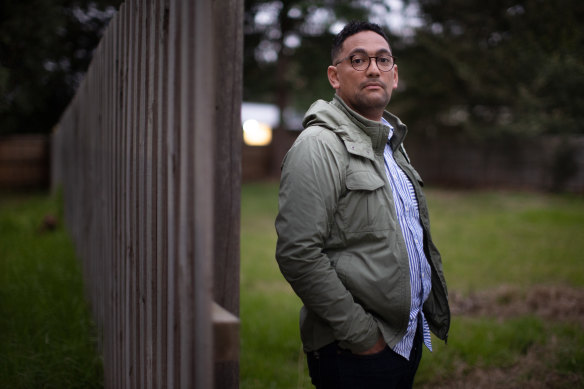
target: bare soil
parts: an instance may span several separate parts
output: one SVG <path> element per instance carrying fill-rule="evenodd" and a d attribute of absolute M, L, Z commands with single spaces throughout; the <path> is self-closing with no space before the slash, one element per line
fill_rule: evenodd
<path fill-rule="evenodd" d="M 584 330 L 584 289 L 573 288 L 565 286 L 536 286 L 526 290 L 513 286 L 507 285 L 491 290 L 464 296 L 451 291 L 449 298 L 453 315 L 475 317 L 481 316 L 495 318 L 502 321 L 518 316 L 535 315 L 547 321 L 578 323 Z M 540 389 L 549 388 L 584 388 L 584 370 L 570 374 L 561 374 L 549 369 L 549 364 L 562 346 L 554 336 L 543 345 L 538 344 L 531 347 L 515 365 L 503 368 L 480 368 L 462 364 L 457 367 L 454 376 L 443 382 L 434 382 L 422 387 L 427 388 L 472 389 L 491 388 L 505 389 L 526 388 Z"/>
<path fill-rule="evenodd" d="M 558 285 L 549 286 L 541 285 L 524 290 L 514 286 L 505 285 L 494 289 L 472 294 L 465 297 L 453 291 L 449 296 L 452 314 L 463 316 L 487 316 L 502 319 L 527 315 L 535 315 L 545 319 L 557 321 L 572 321 L 577 322 L 584 326 L 584 289 L 581 289 Z"/>

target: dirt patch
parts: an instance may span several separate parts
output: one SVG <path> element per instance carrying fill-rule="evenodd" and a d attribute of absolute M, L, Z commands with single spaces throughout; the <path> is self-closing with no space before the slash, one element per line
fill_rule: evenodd
<path fill-rule="evenodd" d="M 458 316 L 480 316 L 493 317 L 501 320 L 526 315 L 535 315 L 546 320 L 578 323 L 584 327 L 584 289 L 571 288 L 566 286 L 536 286 L 526 290 L 518 287 L 506 285 L 490 290 L 472 294 L 466 297 L 453 291 L 449 297 L 452 314 Z M 561 374 L 548 368 L 553 363 L 563 345 L 552 335 L 546 343 L 533 345 L 514 365 L 503 368 L 480 368 L 461 363 L 456 367 L 454 372 L 449 378 L 439 382 L 434 382 L 421 386 L 421 388 L 444 389 L 484 389 L 488 388 L 509 389 L 528 388 L 533 389 L 556 388 L 575 388 L 584 386 L 584 376 L 577 372 Z"/>
<path fill-rule="evenodd" d="M 571 373 L 560 373 L 549 369 L 548 363 L 554 356 L 559 345 L 553 339 L 546 346 L 536 345 L 530 348 L 528 352 L 515 365 L 505 368 L 478 368 L 462 364 L 458 366 L 453 376 L 446 380 L 431 383 L 421 386 L 420 389 L 489 389 L 493 388 L 502 389 L 517 389 L 580 388 L 584 384 L 584 380 L 581 374 Z"/>
<path fill-rule="evenodd" d="M 452 314 L 459 316 L 485 316 L 503 319 L 526 315 L 535 315 L 542 318 L 557 321 L 577 322 L 584 326 L 584 289 L 574 288 L 558 285 L 551 286 L 543 285 L 533 287 L 526 290 L 514 286 L 504 285 L 491 290 L 471 294 L 465 297 L 455 292 L 451 293 L 449 297 Z"/>

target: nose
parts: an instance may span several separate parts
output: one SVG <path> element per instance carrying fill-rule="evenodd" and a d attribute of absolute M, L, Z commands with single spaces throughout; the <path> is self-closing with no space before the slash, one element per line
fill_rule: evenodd
<path fill-rule="evenodd" d="M 377 62 L 377 58 L 375 57 L 370 57 L 370 60 L 368 68 L 366 69 L 367 73 L 379 74 L 381 72 L 378 67 Z"/>

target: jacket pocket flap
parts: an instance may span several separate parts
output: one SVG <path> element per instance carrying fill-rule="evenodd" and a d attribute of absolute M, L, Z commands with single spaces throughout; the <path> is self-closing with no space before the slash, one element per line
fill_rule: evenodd
<path fill-rule="evenodd" d="M 384 181 L 374 174 L 370 172 L 366 171 L 356 171 L 352 172 L 348 172 L 346 179 L 346 185 L 347 189 L 352 190 L 363 190 L 372 191 L 380 188 L 385 185 Z"/>

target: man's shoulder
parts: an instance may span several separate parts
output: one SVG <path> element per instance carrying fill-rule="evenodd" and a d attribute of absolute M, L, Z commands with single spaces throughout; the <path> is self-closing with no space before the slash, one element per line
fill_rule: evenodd
<path fill-rule="evenodd" d="M 328 144 L 332 146 L 342 146 L 342 142 L 339 136 L 332 130 L 323 125 L 311 125 L 302 131 L 299 136 L 296 143 L 309 142 L 322 142 Z"/>
<path fill-rule="evenodd" d="M 287 159 L 291 158 L 303 160 L 320 160 L 327 155 L 336 155 L 336 158 L 344 159 L 344 155 L 347 153 L 346 148 L 342 140 L 330 129 L 325 126 L 315 125 L 308 127 L 302 131 L 292 146 L 287 153 Z"/>

